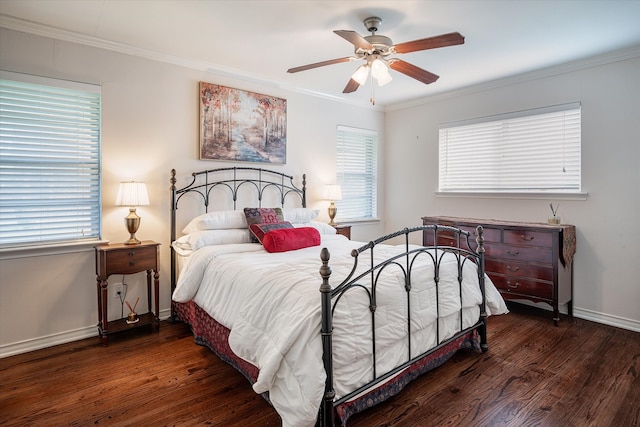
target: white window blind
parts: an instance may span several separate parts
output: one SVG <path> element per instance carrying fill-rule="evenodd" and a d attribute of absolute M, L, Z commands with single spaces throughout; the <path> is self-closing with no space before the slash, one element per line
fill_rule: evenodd
<path fill-rule="evenodd" d="M 578 103 L 521 112 L 440 127 L 439 135 L 439 191 L 444 192 L 555 192 L 577 193 L 581 191 L 581 109 Z"/>
<path fill-rule="evenodd" d="M 376 131 L 360 129 L 342 126 L 337 126 L 337 182 L 342 188 L 342 200 L 336 202 L 337 212 L 336 221 L 358 220 L 375 218 L 377 214 L 376 208 L 377 204 L 377 181 L 376 177 L 377 165 L 377 142 L 378 136 Z"/>
<path fill-rule="evenodd" d="M 101 94 L 97 86 L 2 72 L 0 76 L 0 246 L 6 247 L 100 238 L 101 201 L 100 190 Z"/>

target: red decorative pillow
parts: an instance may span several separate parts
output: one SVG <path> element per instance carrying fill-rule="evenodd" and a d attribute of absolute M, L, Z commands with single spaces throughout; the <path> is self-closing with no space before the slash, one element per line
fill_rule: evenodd
<path fill-rule="evenodd" d="M 298 228 L 290 228 L 278 229 L 267 232 L 263 238 L 262 243 L 266 251 L 271 253 L 278 252 L 283 252 L 300 249 L 308 247 L 317 246 L 321 244 L 321 238 L 318 230 L 312 227 L 300 227 Z"/>
<path fill-rule="evenodd" d="M 248 228 L 250 228 L 252 224 L 256 224 L 279 223 L 284 221 L 283 213 L 281 208 L 244 208 L 244 212 Z M 251 235 L 251 238 L 254 243 L 258 243 L 258 239 Z"/>
<path fill-rule="evenodd" d="M 249 227 L 252 237 L 256 238 L 262 244 L 265 234 L 273 230 L 286 229 L 294 228 L 290 222 L 284 221 L 283 222 L 262 224 L 251 224 Z"/>

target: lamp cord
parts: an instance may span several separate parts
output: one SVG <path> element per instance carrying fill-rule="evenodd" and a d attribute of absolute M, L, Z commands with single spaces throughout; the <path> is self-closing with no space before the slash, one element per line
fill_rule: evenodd
<path fill-rule="evenodd" d="M 125 317 L 124 316 L 124 313 L 123 308 L 127 292 L 128 286 L 124 281 L 125 276 L 123 273 L 121 284 L 122 282 L 123 287 L 123 291 L 120 293 L 119 298 L 121 302 L 121 318 Z"/>

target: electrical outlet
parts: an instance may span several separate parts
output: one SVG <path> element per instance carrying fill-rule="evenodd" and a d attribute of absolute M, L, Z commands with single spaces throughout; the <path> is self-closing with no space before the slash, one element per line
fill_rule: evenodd
<path fill-rule="evenodd" d="M 111 286 L 114 298 L 120 299 L 121 296 L 123 292 L 123 285 L 122 283 L 118 283 Z"/>

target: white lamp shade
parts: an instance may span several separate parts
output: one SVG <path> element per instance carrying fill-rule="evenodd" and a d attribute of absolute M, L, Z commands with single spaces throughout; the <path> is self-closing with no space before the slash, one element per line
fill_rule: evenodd
<path fill-rule="evenodd" d="M 367 64 L 358 67 L 351 77 L 351 78 L 357 82 L 361 85 L 364 85 L 368 76 L 369 68 Z"/>
<path fill-rule="evenodd" d="M 324 191 L 324 199 L 334 201 L 338 200 L 342 200 L 342 194 L 340 185 L 336 184 L 331 184 L 333 185 L 326 185 Z"/>
<path fill-rule="evenodd" d="M 391 82 L 392 78 L 385 63 L 379 59 L 377 59 L 372 62 L 371 71 L 373 76 L 377 81 L 379 86 L 383 86 L 390 82 Z"/>
<path fill-rule="evenodd" d="M 149 205 L 149 199 L 146 184 L 143 182 L 121 182 L 119 188 L 116 200 L 116 206 L 144 206 Z"/>

